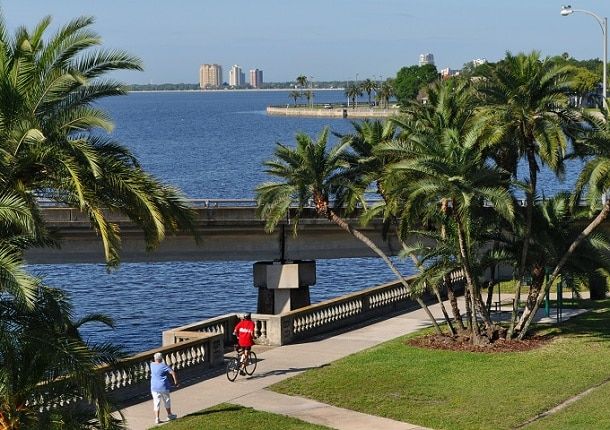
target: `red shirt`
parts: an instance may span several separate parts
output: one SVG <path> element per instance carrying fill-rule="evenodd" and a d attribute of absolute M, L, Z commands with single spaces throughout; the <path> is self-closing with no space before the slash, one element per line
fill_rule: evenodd
<path fill-rule="evenodd" d="M 253 340 L 254 336 L 255 324 L 253 321 L 244 319 L 237 324 L 234 330 L 234 334 L 236 334 L 238 341 L 239 346 L 244 347 L 250 347 L 254 345 L 254 341 Z"/>

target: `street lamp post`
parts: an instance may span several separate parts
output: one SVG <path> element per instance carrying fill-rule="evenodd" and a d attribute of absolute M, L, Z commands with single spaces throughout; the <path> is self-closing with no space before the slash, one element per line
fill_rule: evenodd
<path fill-rule="evenodd" d="M 313 108 L 313 76 L 309 76 L 309 85 L 310 91 L 309 89 L 310 101 L 310 108 Z"/>
<path fill-rule="evenodd" d="M 355 100 L 355 107 L 357 110 L 358 104 L 358 73 L 356 73 L 355 86 L 356 95 Z"/>
<path fill-rule="evenodd" d="M 581 12 L 589 15 L 595 18 L 600 26 L 603 36 L 603 67 L 602 96 L 602 100 L 604 108 L 607 108 L 606 95 L 607 97 L 607 61 L 608 63 L 607 54 L 607 17 L 601 17 L 594 13 L 586 10 L 578 9 L 574 9 L 569 5 L 563 5 L 560 12 L 562 16 L 568 16 L 575 12 Z"/>

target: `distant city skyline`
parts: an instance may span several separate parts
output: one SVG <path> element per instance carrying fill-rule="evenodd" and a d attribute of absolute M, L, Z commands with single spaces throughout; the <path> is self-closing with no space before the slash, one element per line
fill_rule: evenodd
<path fill-rule="evenodd" d="M 560 16 L 561 2 L 553 0 L 514 0 L 510 1 L 466 0 L 455 2 L 444 0 L 361 0 L 357 3 L 347 0 L 322 1 L 311 0 L 305 5 L 293 5 L 277 0 L 254 3 L 244 0 L 232 1 L 230 14 L 221 2 L 186 0 L 171 2 L 148 0 L 85 2 L 81 0 L 63 0 L 55 2 L 40 0 L 0 1 L 7 27 L 12 34 L 17 26 L 24 25 L 31 29 L 43 16 L 53 16 L 52 30 L 78 16 L 87 15 L 97 18 L 93 28 L 104 38 L 104 48 L 123 49 L 141 58 L 144 64 L 144 72 L 120 72 L 112 76 L 127 83 L 194 83 L 198 81 L 198 70 L 202 63 L 217 63 L 228 69 L 234 64 L 249 65 L 244 70 L 256 67 L 265 71 L 266 82 L 290 82 L 300 75 L 310 76 L 316 81 L 344 80 L 385 78 L 394 76 L 401 67 L 418 64 L 420 53 L 433 53 L 437 69 L 460 69 L 465 63 L 481 57 L 493 62 L 503 58 L 506 51 L 519 52 L 541 51 L 542 55 L 558 55 L 566 52 L 578 59 L 602 58 L 602 38 L 599 26 L 593 18 L 582 13 L 564 17 Z M 610 15 L 610 3 L 591 0 L 581 0 L 573 8 L 589 10 L 601 16 Z"/>

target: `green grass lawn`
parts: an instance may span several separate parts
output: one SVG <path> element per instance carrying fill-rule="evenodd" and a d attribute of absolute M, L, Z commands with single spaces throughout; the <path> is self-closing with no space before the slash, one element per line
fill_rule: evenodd
<path fill-rule="evenodd" d="M 310 371 L 275 385 L 273 389 L 281 393 L 304 396 L 341 407 L 439 429 L 509 429 L 610 377 L 610 299 L 596 305 L 590 312 L 573 319 L 552 330 L 557 337 L 545 347 L 527 352 L 492 354 L 419 349 L 405 344 L 405 338 L 395 340 L 335 362 L 323 368 Z M 598 413 L 610 416 L 610 406 L 604 405 Z"/>
<path fill-rule="evenodd" d="M 258 411 L 252 409 L 230 404 L 221 404 L 214 407 L 197 412 L 160 426 L 150 427 L 165 430 L 223 430 L 227 429 L 234 430 L 320 430 L 328 429 L 327 427 L 310 424 L 294 418 Z"/>

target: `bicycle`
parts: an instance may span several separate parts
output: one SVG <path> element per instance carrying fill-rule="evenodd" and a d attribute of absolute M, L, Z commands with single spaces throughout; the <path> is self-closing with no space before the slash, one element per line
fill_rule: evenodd
<path fill-rule="evenodd" d="M 245 350 L 236 345 L 235 348 L 237 355 L 229 359 L 226 368 L 226 374 L 229 381 L 233 382 L 237 377 L 239 373 L 243 371 L 246 374 L 250 376 L 253 374 L 256 369 L 257 365 L 257 357 L 254 351 L 250 350 L 249 356 L 247 362 L 244 363 L 245 354 Z"/>

